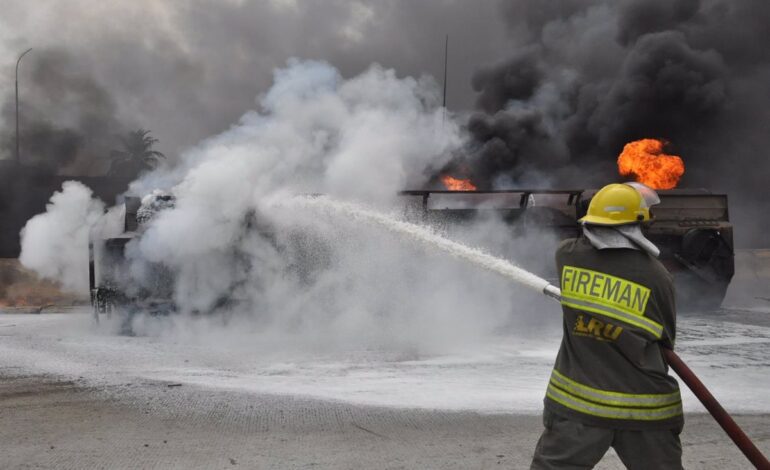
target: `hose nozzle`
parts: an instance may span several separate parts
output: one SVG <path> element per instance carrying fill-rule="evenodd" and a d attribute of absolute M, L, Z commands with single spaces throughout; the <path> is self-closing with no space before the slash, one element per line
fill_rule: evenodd
<path fill-rule="evenodd" d="M 551 284 L 548 284 L 545 288 L 544 286 L 543 292 L 545 295 L 558 301 L 561 301 L 561 292 L 559 288 Z"/>

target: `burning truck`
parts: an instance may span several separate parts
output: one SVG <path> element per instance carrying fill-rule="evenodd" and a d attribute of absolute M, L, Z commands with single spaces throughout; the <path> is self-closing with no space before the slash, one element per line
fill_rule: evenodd
<path fill-rule="evenodd" d="M 732 225 L 729 220 L 727 196 L 702 190 L 674 190 L 659 191 L 661 203 L 654 208 L 655 222 L 644 228 L 645 235 L 661 249 L 660 259 L 674 276 L 681 307 L 692 309 L 715 309 L 720 305 L 734 272 Z M 475 219 L 486 212 L 493 211 L 508 224 L 515 236 L 523 236 L 529 231 L 547 230 L 560 239 L 578 236 L 580 229 L 578 221 L 584 214 L 595 191 L 591 189 L 567 189 L 553 190 L 520 189 L 495 191 L 412 190 L 400 192 L 410 217 L 430 224 L 457 225 L 472 224 Z M 89 277 L 95 317 L 118 310 L 139 310 L 152 313 L 165 313 L 175 310 L 173 303 L 173 273 L 164 265 L 154 264 L 147 269 L 140 285 L 129 279 L 127 252 L 130 242 L 141 237 L 147 224 L 158 212 L 174 206 L 174 197 L 168 194 L 155 193 L 143 198 L 127 198 L 117 214 L 121 217 L 122 231 L 105 238 L 91 240 Z M 246 230 L 257 230 L 269 239 L 270 233 L 266 227 L 259 227 L 253 220 L 244 222 Z M 232 252 L 232 263 L 243 264 L 239 269 L 249 270 L 248 258 Z M 232 304 L 238 300 L 225 295 L 214 304 L 214 309 Z M 315 246 L 322 246 L 322 242 L 316 241 Z"/>
<path fill-rule="evenodd" d="M 661 202 L 652 209 L 654 222 L 643 227 L 644 234 L 661 250 L 660 259 L 674 276 L 680 305 L 687 309 L 715 309 L 720 306 L 734 273 L 733 227 L 729 219 L 727 194 L 712 194 L 706 190 L 674 189 L 685 169 L 680 157 L 662 154 L 664 142 L 651 139 L 629 143 L 617 160 L 621 176 L 632 177 L 659 190 Z M 470 180 L 445 175 L 441 178 L 446 190 L 407 190 L 399 193 L 408 218 L 425 224 L 449 226 L 466 226 L 491 211 L 505 222 L 515 237 L 546 231 L 554 235 L 555 241 L 580 235 L 579 220 L 585 213 L 596 189 L 536 189 L 478 190 Z M 172 194 L 156 191 L 142 198 L 127 197 L 122 205 L 105 215 L 107 230 L 96 230 L 90 244 L 90 288 L 95 317 L 116 310 L 140 310 L 146 312 L 169 312 L 175 310 L 173 299 L 174 276 L 168 267 L 156 263 L 146 267 L 139 284 L 130 272 L 131 266 L 127 260 L 132 240 L 140 239 L 149 223 L 159 212 L 174 207 L 175 200 Z M 324 266 L 323 241 L 302 239 L 311 235 L 299 233 L 295 249 L 286 251 L 286 256 L 297 257 L 290 264 L 306 275 Z M 257 233 L 269 243 L 274 238 L 269 227 L 259 223 L 258 218 L 250 213 L 243 222 L 244 233 Z M 252 269 L 248 256 L 243 256 L 233 249 L 231 265 L 246 272 Z M 236 284 L 213 305 L 214 310 L 237 302 Z M 303 254 L 303 247 L 312 246 L 313 255 Z M 556 272 L 542 274 L 556 278 Z"/>

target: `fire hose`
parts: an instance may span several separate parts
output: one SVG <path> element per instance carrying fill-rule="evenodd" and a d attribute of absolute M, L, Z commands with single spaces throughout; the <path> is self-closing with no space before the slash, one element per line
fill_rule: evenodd
<path fill-rule="evenodd" d="M 770 470 L 770 462 L 756 446 L 696 375 L 672 349 L 662 347 L 661 349 L 666 361 L 669 365 L 685 383 L 717 422 L 747 458 L 758 470 Z M 560 289 L 548 283 L 542 291 L 545 295 L 556 300 L 561 300 L 561 294 Z"/>

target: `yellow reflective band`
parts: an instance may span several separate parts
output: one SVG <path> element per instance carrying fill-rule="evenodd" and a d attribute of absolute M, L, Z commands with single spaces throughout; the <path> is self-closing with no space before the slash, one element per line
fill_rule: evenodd
<path fill-rule="evenodd" d="M 576 309 L 593 313 L 618 320 L 631 325 L 642 329 L 650 333 L 657 339 L 662 338 L 663 326 L 658 323 L 644 317 L 640 317 L 623 312 L 601 304 L 593 303 L 588 301 L 571 298 L 562 294 L 561 304 Z"/>
<path fill-rule="evenodd" d="M 586 414 L 603 418 L 633 420 L 642 421 L 657 421 L 671 418 L 683 414 L 681 402 L 665 407 L 649 409 L 614 407 L 606 406 L 592 403 L 570 395 L 549 383 L 546 396 L 550 399 L 570 409 Z"/>
<path fill-rule="evenodd" d="M 579 299 L 606 306 L 615 310 L 638 316 L 643 316 L 650 296 L 650 289 L 634 282 L 604 273 L 572 266 L 563 266 L 561 278 L 561 286 L 562 294 L 574 299 Z"/>
<path fill-rule="evenodd" d="M 552 384 L 561 389 L 576 397 L 607 405 L 615 405 L 631 407 L 661 407 L 674 404 L 681 402 L 680 392 L 676 392 L 667 394 L 632 394 L 617 392 L 613 392 L 597 389 L 577 382 L 565 376 L 554 369 L 550 380 Z"/>

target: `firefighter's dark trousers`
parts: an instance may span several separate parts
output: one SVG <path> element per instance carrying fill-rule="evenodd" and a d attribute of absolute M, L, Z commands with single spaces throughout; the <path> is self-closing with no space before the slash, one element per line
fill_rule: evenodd
<path fill-rule="evenodd" d="M 545 429 L 537 444 L 531 467 L 534 470 L 548 470 L 555 469 L 566 470 L 591 469 L 598 463 L 610 447 L 614 448 L 624 465 L 629 469 L 682 470 L 681 462 L 682 450 L 679 437 L 680 429 L 672 430 L 652 430 L 638 431 L 620 430 L 590 426 L 545 411 L 543 418 Z"/>

